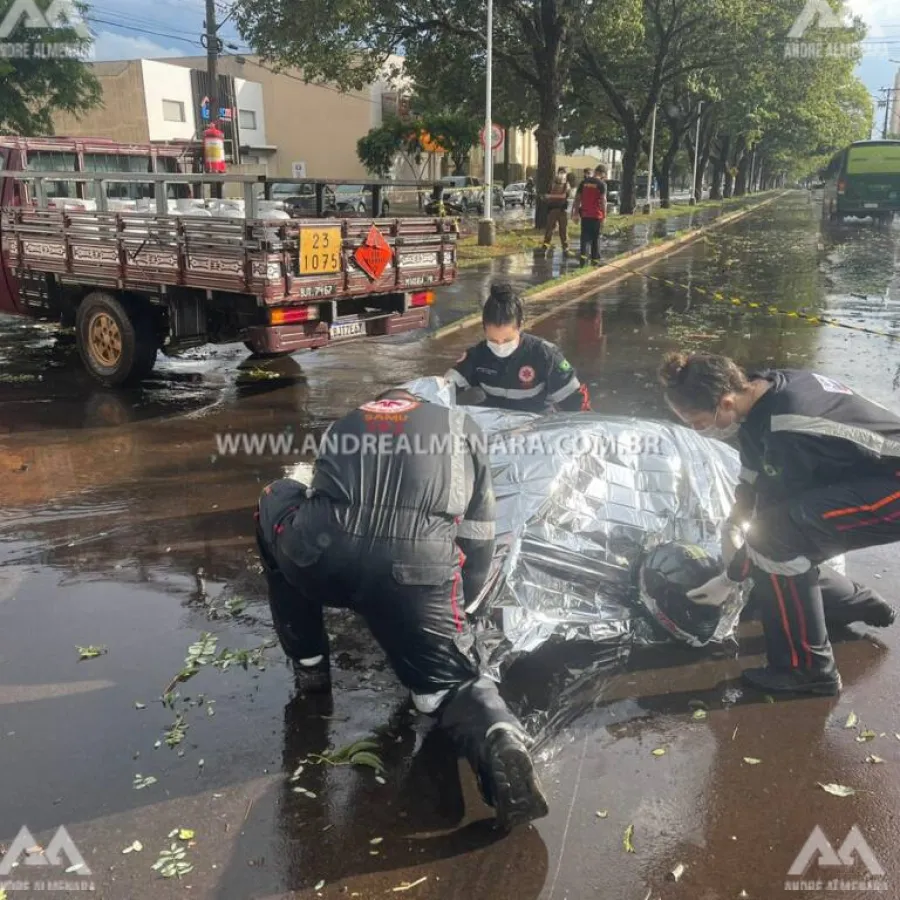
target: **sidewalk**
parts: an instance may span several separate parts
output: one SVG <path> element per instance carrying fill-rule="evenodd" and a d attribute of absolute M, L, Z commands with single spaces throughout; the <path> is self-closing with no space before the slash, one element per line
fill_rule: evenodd
<path fill-rule="evenodd" d="M 578 259 L 563 260 L 557 237 L 550 258 L 540 251 L 541 234 L 534 232 L 533 237 L 537 249 L 496 258 L 460 269 L 455 283 L 438 291 L 431 317 L 430 331 L 435 331 L 463 317 L 478 311 L 494 280 L 507 280 L 522 291 L 579 269 Z M 611 220 L 601 243 L 602 259 L 610 262 L 618 255 L 647 246 L 655 240 L 670 238 L 678 232 L 711 223 L 724 214 L 729 214 L 759 202 L 759 195 L 750 195 L 737 202 L 730 202 L 725 206 L 707 207 L 695 210 L 687 206 L 683 212 L 665 219 L 636 224 L 620 230 L 615 230 L 615 219 Z M 577 252 L 577 246 L 573 243 L 571 249 Z"/>

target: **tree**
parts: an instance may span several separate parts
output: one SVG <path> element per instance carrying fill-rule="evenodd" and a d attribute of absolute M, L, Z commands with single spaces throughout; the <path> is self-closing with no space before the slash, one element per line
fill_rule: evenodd
<path fill-rule="evenodd" d="M 388 178 L 399 156 L 404 159 L 414 175 L 417 182 L 421 180 L 426 162 L 422 162 L 427 152 L 424 146 L 425 129 L 420 121 L 405 121 L 395 117 L 388 119 L 380 126 L 371 130 L 357 142 L 357 155 L 367 170 L 381 178 Z"/>
<path fill-rule="evenodd" d="M 83 28 L 68 22 L 52 28 L 26 28 L 26 17 L 22 16 L 5 41 L 10 44 L 71 47 L 72 57 L 34 55 L 30 58 L 0 58 L 0 133 L 27 135 L 53 134 L 52 113 L 63 111 L 79 115 L 98 105 L 102 97 L 100 85 L 88 66 L 81 59 L 90 48 L 92 40 Z M 13 0 L 0 0 L 0 20 L 13 9 Z"/>
<path fill-rule="evenodd" d="M 422 119 L 423 127 L 431 138 L 450 158 L 453 164 L 455 174 L 465 174 L 472 149 L 478 141 L 481 127 L 478 120 L 461 110 L 428 114 Z"/>
<path fill-rule="evenodd" d="M 301 68 L 308 79 L 330 81 L 344 88 L 362 89 L 379 77 L 390 55 L 401 51 L 421 66 L 438 61 L 434 48 L 445 48 L 450 41 L 457 47 L 456 54 L 471 61 L 461 69 L 461 74 L 471 73 L 472 61 L 484 55 L 484 6 L 482 0 L 372 0 L 306 0 L 301 4 L 288 0 L 245 0 L 235 7 L 235 20 L 242 37 L 275 66 L 295 66 Z M 520 94 L 537 107 L 538 187 L 541 194 L 549 190 L 552 181 L 561 116 L 561 100 L 569 78 L 573 43 L 587 14 L 597 7 L 582 0 L 495 0 L 494 49 L 497 71 L 506 70 L 520 82 Z M 538 221 L 544 216 L 541 204 Z"/>

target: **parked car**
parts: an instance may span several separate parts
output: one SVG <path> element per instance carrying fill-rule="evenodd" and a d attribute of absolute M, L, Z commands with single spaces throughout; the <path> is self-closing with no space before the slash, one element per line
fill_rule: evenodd
<path fill-rule="evenodd" d="M 492 209 L 501 211 L 506 208 L 506 204 L 503 187 L 495 184 L 492 191 Z M 478 196 L 477 210 L 480 215 L 484 215 L 484 195 L 483 188 L 481 192 Z"/>
<path fill-rule="evenodd" d="M 366 215 L 372 215 L 372 187 L 368 185 L 326 185 L 324 189 L 323 204 L 324 212 Z M 306 184 L 276 183 L 271 188 L 271 199 L 282 203 L 285 211 L 293 218 L 307 217 L 316 215 L 316 193 L 314 185 Z M 386 199 L 382 199 L 382 209 L 378 216 L 388 216 L 390 212 L 390 202 Z"/>
<path fill-rule="evenodd" d="M 270 196 L 272 200 L 281 202 L 285 211 L 293 218 L 316 215 L 316 193 L 314 185 L 310 184 L 276 183 L 272 185 Z"/>
<path fill-rule="evenodd" d="M 503 192 L 505 203 L 510 206 L 525 206 L 526 186 L 524 182 L 509 184 Z"/>
<path fill-rule="evenodd" d="M 607 190 L 607 201 L 609 205 L 619 206 L 621 184 L 619 180 L 611 179 L 606 180 Z"/>
<path fill-rule="evenodd" d="M 444 201 L 463 209 L 466 213 L 478 210 L 483 204 L 483 185 L 480 179 L 470 176 L 446 176 L 440 180 L 445 186 Z"/>
<path fill-rule="evenodd" d="M 333 209 L 338 211 L 362 214 L 372 214 L 372 208 L 373 202 L 371 186 L 338 185 L 334 189 L 326 188 L 326 194 L 325 205 L 326 209 Z M 382 209 L 379 216 L 388 216 L 390 211 L 390 202 L 386 199 L 382 199 Z"/>

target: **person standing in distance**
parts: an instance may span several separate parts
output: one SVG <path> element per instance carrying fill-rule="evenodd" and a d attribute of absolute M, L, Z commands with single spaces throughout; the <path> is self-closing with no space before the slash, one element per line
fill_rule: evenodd
<path fill-rule="evenodd" d="M 824 562 L 848 551 L 900 541 L 900 417 L 833 378 L 809 371 L 775 370 L 747 373 L 726 356 L 672 353 L 665 357 L 659 372 L 668 404 L 683 422 L 707 437 L 739 441 L 742 469 L 734 507 L 722 537 L 726 571 L 687 595 L 695 602 L 718 606 L 732 594 L 736 585 L 752 577 L 764 629 L 768 666 L 744 670 L 743 680 L 762 691 L 837 695 L 842 686 L 828 634 L 823 589 L 827 587 L 829 612 L 845 607 L 844 621 L 862 621 L 881 628 L 894 623 L 895 611 L 884 599 L 833 571 L 819 569 Z"/>
<path fill-rule="evenodd" d="M 600 262 L 599 240 L 607 212 L 606 167 L 599 164 L 596 168 L 592 177 L 586 177 L 577 188 L 573 210 L 573 221 L 581 220 L 580 261 L 582 265 L 592 264 L 597 266 Z"/>
<path fill-rule="evenodd" d="M 574 411 L 590 411 L 590 400 L 587 387 L 581 384 L 571 364 L 554 344 L 522 331 L 524 316 L 523 302 L 510 284 L 494 284 L 483 309 L 484 340 L 464 353 L 444 377 L 462 391 L 469 392 L 478 389 L 483 393 L 485 405 L 498 408 L 523 412 Z"/>
<path fill-rule="evenodd" d="M 552 249 L 553 232 L 558 229 L 561 242 L 563 257 L 568 257 L 569 253 L 568 238 L 568 208 L 571 195 L 571 189 L 568 182 L 566 167 L 560 167 L 549 193 L 544 196 L 548 210 L 547 224 L 543 244 L 544 251 L 549 254 Z"/>

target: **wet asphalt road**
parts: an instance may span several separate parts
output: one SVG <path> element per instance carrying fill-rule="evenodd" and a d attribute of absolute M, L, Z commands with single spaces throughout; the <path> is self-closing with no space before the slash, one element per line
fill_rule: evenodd
<path fill-rule="evenodd" d="M 414 338 L 340 347 L 271 364 L 269 379 L 232 347 L 165 363 L 155 382 L 140 392 L 109 393 L 92 388 L 65 345 L 39 326 L 4 323 L 0 351 L 0 690 L 0 843 L 9 843 L 24 823 L 43 845 L 65 823 L 93 874 L 53 877 L 92 881 L 103 898 L 275 898 L 325 896 L 579 900 L 778 898 L 788 869 L 816 824 L 838 845 L 857 823 L 892 885 L 888 896 L 899 897 L 900 719 L 895 700 L 900 632 L 857 632 L 836 646 L 846 691 L 840 699 L 767 702 L 740 692 L 734 678 L 763 652 L 757 626 L 747 626 L 739 661 L 679 649 L 635 654 L 628 669 L 551 692 L 542 671 L 518 676 L 540 722 L 561 712 L 567 725 L 540 732 L 540 771 L 552 803 L 548 819 L 501 840 L 492 835 L 471 779 L 434 734 L 423 736 L 377 649 L 344 617 L 332 618 L 336 664 L 333 707 L 290 701 L 288 674 L 276 649 L 258 666 L 201 669 L 167 709 L 158 701 L 202 631 L 213 633 L 219 650 L 257 649 L 273 638 L 252 542 L 250 511 L 261 486 L 295 460 L 219 455 L 215 434 L 315 429 L 388 385 L 422 374 L 442 374 L 473 335 L 438 341 Z M 661 262 L 652 271 L 687 288 L 632 277 L 543 321 L 534 330 L 564 347 L 603 412 L 664 415 L 652 374 L 663 350 L 683 346 L 726 352 L 751 365 L 808 366 L 851 382 L 890 408 L 900 408 L 900 362 L 894 342 L 712 302 L 693 289 L 700 287 L 787 309 L 814 310 L 881 330 L 900 331 L 900 228 L 877 229 L 867 222 L 824 228 L 807 194 L 796 193 Z M 387 771 L 383 786 L 367 771 L 308 765 L 296 783 L 316 796 L 294 792 L 286 777 L 307 753 L 372 734 L 378 734 Z M 195 867 L 181 882 L 161 880 L 150 868 L 177 827 L 196 832 L 186 857 Z M 851 556 L 850 573 L 892 591 L 900 570 L 890 548 Z M 851 709 L 878 737 L 862 744 L 843 725 Z M 851 785 L 860 793 L 841 799 L 817 789 L 817 781 Z M 179 713 L 189 728 L 171 749 L 164 737 Z M 108 654 L 79 663 L 76 646 L 107 646 Z M 692 721 L 689 703 L 707 703 L 708 720 Z M 678 884 L 664 878 L 679 861 L 688 867 Z M 633 824 L 635 854 L 624 852 L 623 832 Z M 132 787 L 136 774 L 158 778 L 140 791 Z M 865 875 L 859 864 L 830 877 Z M 857 895 L 810 890 L 808 898 Z M 136 839 L 144 850 L 121 854 Z"/>

